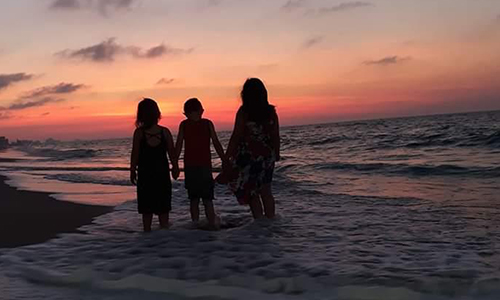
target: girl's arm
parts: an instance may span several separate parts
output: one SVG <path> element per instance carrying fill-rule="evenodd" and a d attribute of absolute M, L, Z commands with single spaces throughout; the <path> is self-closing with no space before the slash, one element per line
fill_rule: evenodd
<path fill-rule="evenodd" d="M 236 153 L 237 149 L 237 147 L 243 136 L 244 129 L 245 123 L 245 118 L 244 113 L 242 109 L 240 109 L 237 114 L 236 117 L 234 128 L 229 143 L 226 153 L 226 159 L 232 159 Z"/>
<path fill-rule="evenodd" d="M 181 153 L 182 151 L 184 139 L 184 122 L 181 122 L 179 126 L 179 127 L 176 144 L 175 147 L 175 155 L 177 159 L 178 161 Z"/>
<path fill-rule="evenodd" d="M 136 174 L 138 163 L 139 157 L 140 141 L 142 137 L 142 132 L 138 129 L 136 129 L 133 136 L 133 141 L 131 157 L 130 170 L 130 180 L 133 185 L 137 185 L 137 172 Z"/>
<path fill-rule="evenodd" d="M 172 164 L 172 178 L 177 179 L 180 173 L 178 165 L 178 159 L 176 155 L 174 145 L 173 138 L 170 132 L 167 128 L 164 128 L 164 133 L 166 138 L 167 144 L 167 152 Z"/>
<path fill-rule="evenodd" d="M 276 113 L 271 135 L 272 145 L 274 149 L 276 158 L 276 162 L 280 160 L 280 136 L 279 119 L 277 114 Z"/>
<path fill-rule="evenodd" d="M 220 142 L 217 135 L 214 125 L 211 121 L 207 121 L 209 122 L 209 126 L 210 134 L 214 147 L 222 162 L 225 162 L 226 160 L 223 147 Z"/>

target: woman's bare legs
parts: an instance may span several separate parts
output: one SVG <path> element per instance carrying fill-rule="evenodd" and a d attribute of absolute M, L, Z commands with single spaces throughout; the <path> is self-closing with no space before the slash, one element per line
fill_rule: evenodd
<path fill-rule="evenodd" d="M 205 214 L 208 221 L 209 225 L 210 228 L 215 229 L 215 222 L 216 216 L 214 207 L 213 202 L 211 199 L 204 199 L 203 202 L 205 209 Z"/>
<path fill-rule="evenodd" d="M 169 226 L 169 214 L 168 212 L 163 214 L 158 215 L 159 222 L 162 229 L 167 229 Z"/>
<path fill-rule="evenodd" d="M 274 197 L 272 193 L 271 184 L 267 184 L 263 186 L 262 187 L 260 193 L 262 200 L 264 208 L 264 213 L 266 217 L 271 219 L 275 217 L 275 201 Z"/>
<path fill-rule="evenodd" d="M 143 228 L 144 232 L 151 232 L 151 228 L 153 216 L 153 214 L 142 214 Z"/>
<path fill-rule="evenodd" d="M 254 219 L 260 219 L 263 217 L 263 213 L 262 204 L 259 196 L 257 195 L 250 200 L 249 205 Z"/>

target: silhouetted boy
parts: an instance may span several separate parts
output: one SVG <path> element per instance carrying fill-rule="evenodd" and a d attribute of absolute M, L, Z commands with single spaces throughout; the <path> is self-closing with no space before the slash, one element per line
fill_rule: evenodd
<path fill-rule="evenodd" d="M 190 202 L 190 209 L 192 221 L 199 222 L 199 203 L 201 198 L 205 207 L 205 213 L 209 223 L 209 228 L 216 229 L 216 216 L 213 204 L 214 194 L 214 180 L 212 174 L 211 154 L 210 143 L 213 142 L 214 147 L 221 160 L 225 161 L 224 150 L 218 139 L 213 123 L 209 120 L 202 117 L 204 111 L 201 103 L 197 98 L 193 98 L 186 101 L 184 105 L 184 114 L 188 118 L 180 123 L 178 136 L 176 146 L 176 154 L 179 159 L 184 142 L 185 143 L 184 160 L 185 184 Z"/>

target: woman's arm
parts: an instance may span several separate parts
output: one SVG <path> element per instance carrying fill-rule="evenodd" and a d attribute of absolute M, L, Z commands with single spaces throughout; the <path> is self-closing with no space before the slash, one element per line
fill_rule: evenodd
<path fill-rule="evenodd" d="M 225 162 L 226 160 L 223 147 L 220 142 L 217 135 L 214 125 L 211 121 L 207 121 L 209 122 L 209 126 L 210 134 L 214 147 L 222 162 Z"/>
<path fill-rule="evenodd" d="M 245 123 L 245 118 L 244 113 L 242 109 L 240 109 L 237 114 L 236 116 L 234 128 L 232 133 L 226 153 L 226 159 L 232 159 L 236 153 L 237 149 L 237 147 L 243 136 L 244 129 Z"/>
<path fill-rule="evenodd" d="M 280 136 L 279 119 L 277 114 L 275 114 L 275 117 L 272 131 L 271 136 L 272 141 L 272 145 L 274 149 L 276 158 L 276 162 L 280 160 L 280 147 L 281 145 L 280 140 Z"/>
<path fill-rule="evenodd" d="M 169 157 L 172 164 L 172 178 L 177 179 L 180 173 L 178 165 L 178 159 L 176 155 L 174 145 L 173 138 L 170 132 L 167 128 L 164 128 L 164 134 L 166 138 L 167 144 L 167 152 Z"/>
<path fill-rule="evenodd" d="M 130 168 L 130 180 L 133 185 L 137 185 L 137 172 L 136 174 L 138 164 L 139 156 L 140 145 L 140 141 L 142 137 L 142 132 L 138 129 L 134 130 L 133 141 Z"/>

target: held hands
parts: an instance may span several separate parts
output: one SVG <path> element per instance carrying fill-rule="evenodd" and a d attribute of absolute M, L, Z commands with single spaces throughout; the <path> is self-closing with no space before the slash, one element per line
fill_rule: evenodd
<path fill-rule="evenodd" d="M 232 163 L 232 158 L 223 158 L 222 161 L 222 168 L 223 172 L 227 172 L 226 173 L 229 171 L 230 171 Z"/>
<path fill-rule="evenodd" d="M 130 180 L 133 185 L 137 185 L 137 175 L 136 170 L 130 170 Z"/>
<path fill-rule="evenodd" d="M 177 180 L 180 174 L 180 170 L 178 166 L 173 166 L 172 169 L 172 176 L 174 180 Z"/>

